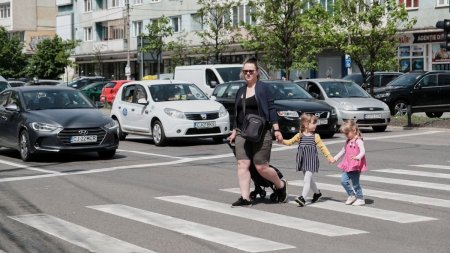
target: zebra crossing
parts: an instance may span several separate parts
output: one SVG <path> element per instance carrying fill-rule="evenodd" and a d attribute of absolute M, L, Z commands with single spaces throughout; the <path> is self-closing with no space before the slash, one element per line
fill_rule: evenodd
<path fill-rule="evenodd" d="M 121 204 L 103 204 L 101 205 L 91 205 L 84 207 L 104 215 L 123 218 L 129 221 L 141 223 L 153 230 L 161 229 L 170 231 L 211 243 L 221 245 L 237 251 L 248 252 L 271 252 L 281 250 L 295 251 L 298 246 L 262 237 L 236 232 L 232 227 L 225 229 L 207 225 L 200 221 L 195 222 L 164 214 Z M 260 210 L 255 206 L 251 208 L 242 207 L 231 208 L 229 204 L 187 195 L 157 196 L 156 201 L 169 204 L 180 210 L 186 209 L 195 210 L 200 209 L 205 211 L 242 219 L 261 224 L 270 228 L 274 226 L 292 229 L 300 233 L 308 233 L 323 237 L 348 237 L 373 233 L 370 227 L 353 227 L 351 223 L 346 226 L 327 223 L 316 220 L 300 218 L 301 214 L 292 216 Z M 79 225 L 45 213 L 8 216 L 14 221 L 42 232 L 91 252 L 102 252 L 141 253 L 156 252 L 154 249 L 143 247 Z M 370 175 L 362 175 L 361 182 L 368 181 L 383 184 L 390 184 L 401 185 L 423 189 L 449 191 L 447 184 L 429 183 L 422 181 L 424 177 L 437 178 L 444 180 L 450 179 L 450 174 L 444 173 L 450 166 L 446 165 L 421 164 L 419 165 L 410 165 L 411 169 L 397 169 L 391 168 L 370 170 Z M 413 213 L 410 209 L 407 212 L 377 208 L 368 205 L 361 207 L 348 206 L 333 199 L 327 199 L 310 205 L 306 208 L 320 209 L 326 212 L 357 216 L 371 219 L 377 221 L 389 222 L 398 226 L 411 223 L 435 222 L 439 218 Z M 364 195 L 390 201 L 394 201 L 446 208 L 450 208 L 450 200 L 417 195 L 378 190 L 364 187 Z M 344 192 L 338 181 L 334 184 L 318 183 L 318 187 L 324 192 Z M 389 175 L 420 177 L 419 181 L 389 178 Z M 236 195 L 240 193 L 238 188 L 219 189 L 219 192 Z M 290 186 L 303 187 L 303 180 L 288 181 Z M 340 175 L 327 175 L 327 177 L 334 178 Z M 288 198 L 293 199 L 294 195 Z"/>

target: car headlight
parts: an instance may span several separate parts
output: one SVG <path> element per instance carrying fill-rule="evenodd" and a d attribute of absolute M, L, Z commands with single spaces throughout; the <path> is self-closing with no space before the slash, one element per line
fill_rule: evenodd
<path fill-rule="evenodd" d="M 331 110 L 331 115 L 336 115 L 337 113 L 335 108 L 333 107 Z"/>
<path fill-rule="evenodd" d="M 172 117 L 180 119 L 186 119 L 185 114 L 182 112 L 181 111 L 169 108 L 165 108 L 164 111 L 166 114 Z"/>
<path fill-rule="evenodd" d="M 343 110 L 350 111 L 354 111 L 358 109 L 352 104 L 347 102 L 342 102 L 339 104 L 341 109 Z"/>
<path fill-rule="evenodd" d="M 225 108 L 224 106 L 221 106 L 219 110 L 219 117 L 223 117 L 227 116 L 228 112 Z"/>
<path fill-rule="evenodd" d="M 374 94 L 374 97 L 377 98 L 384 98 L 390 96 L 391 93 L 389 92 L 386 92 L 382 93 Z"/>
<path fill-rule="evenodd" d="M 277 111 L 277 114 L 281 117 L 294 117 L 298 118 L 299 116 L 298 112 L 296 111 Z"/>
<path fill-rule="evenodd" d="M 58 132 L 62 130 L 63 128 L 59 126 L 45 123 L 34 122 L 30 124 L 33 130 L 37 131 L 38 132 Z"/>
<path fill-rule="evenodd" d="M 118 126 L 115 121 L 111 120 L 113 121 L 111 121 L 108 123 L 104 125 L 104 128 L 110 129 L 114 129 L 114 128 L 118 127 Z"/>

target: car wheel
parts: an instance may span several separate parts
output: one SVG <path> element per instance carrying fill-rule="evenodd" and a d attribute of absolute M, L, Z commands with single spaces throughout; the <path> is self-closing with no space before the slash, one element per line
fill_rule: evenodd
<path fill-rule="evenodd" d="M 164 133 L 164 130 L 162 125 L 160 121 L 157 121 L 153 124 L 152 129 L 152 133 L 154 144 L 157 146 L 163 146 L 167 143 L 167 139 Z"/>
<path fill-rule="evenodd" d="M 31 150 L 32 150 L 30 142 L 28 133 L 26 130 L 22 130 L 20 134 L 18 146 L 19 146 L 19 150 L 20 154 L 22 160 L 26 162 L 27 161 L 31 161 L 33 156 Z"/>
<path fill-rule="evenodd" d="M 116 149 L 112 149 L 114 150 L 99 151 L 98 154 L 101 159 L 110 159 L 114 157 L 116 152 Z"/>
<path fill-rule="evenodd" d="M 223 137 L 213 137 L 213 139 L 214 143 L 218 144 L 222 144 L 224 139 Z"/>
<path fill-rule="evenodd" d="M 126 139 L 127 133 L 124 133 L 121 128 L 121 126 L 118 120 L 117 119 L 113 119 L 118 127 L 117 129 L 117 133 L 120 141 L 124 141 Z"/>
<path fill-rule="evenodd" d="M 407 114 L 407 108 L 408 104 L 404 101 L 403 100 L 399 100 L 394 103 L 394 106 L 392 114 L 394 116 L 403 116 Z"/>
<path fill-rule="evenodd" d="M 386 130 L 387 126 L 372 126 L 373 131 L 376 132 L 384 132 Z"/>
<path fill-rule="evenodd" d="M 440 118 L 443 114 L 443 112 L 427 112 L 426 115 L 430 118 Z"/>

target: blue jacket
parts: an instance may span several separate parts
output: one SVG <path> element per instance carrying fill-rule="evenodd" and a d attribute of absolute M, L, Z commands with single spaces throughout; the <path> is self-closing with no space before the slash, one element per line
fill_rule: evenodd
<path fill-rule="evenodd" d="M 274 103 L 274 97 L 269 85 L 263 82 L 258 80 L 255 87 L 255 96 L 257 104 L 259 111 L 259 116 L 265 117 L 266 121 L 270 123 L 269 127 L 278 122 L 278 115 L 275 108 Z M 234 126 L 237 126 L 238 112 L 238 106 L 242 99 L 241 98 L 247 86 L 245 85 L 239 89 L 236 95 L 235 102 L 235 115 L 236 115 L 235 119 Z"/>

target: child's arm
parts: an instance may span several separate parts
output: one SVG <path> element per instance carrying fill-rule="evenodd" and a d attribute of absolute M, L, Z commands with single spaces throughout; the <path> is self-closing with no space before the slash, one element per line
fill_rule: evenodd
<path fill-rule="evenodd" d="M 331 163 L 335 162 L 335 160 L 323 142 L 318 134 L 315 134 L 315 141 L 316 145 L 320 150 L 326 159 Z"/>
<path fill-rule="evenodd" d="M 286 145 L 291 145 L 295 143 L 298 143 L 299 142 L 301 137 L 300 138 L 300 133 L 297 133 L 295 136 L 288 140 L 283 140 L 283 144 Z"/>
<path fill-rule="evenodd" d="M 362 139 L 358 138 L 356 141 L 356 143 L 358 146 L 360 151 L 359 154 L 354 157 L 355 160 L 360 160 L 365 154 L 365 149 L 364 144 Z"/>
<path fill-rule="evenodd" d="M 334 156 L 335 161 L 339 160 L 345 153 L 345 145 L 340 151 L 339 153 Z"/>

